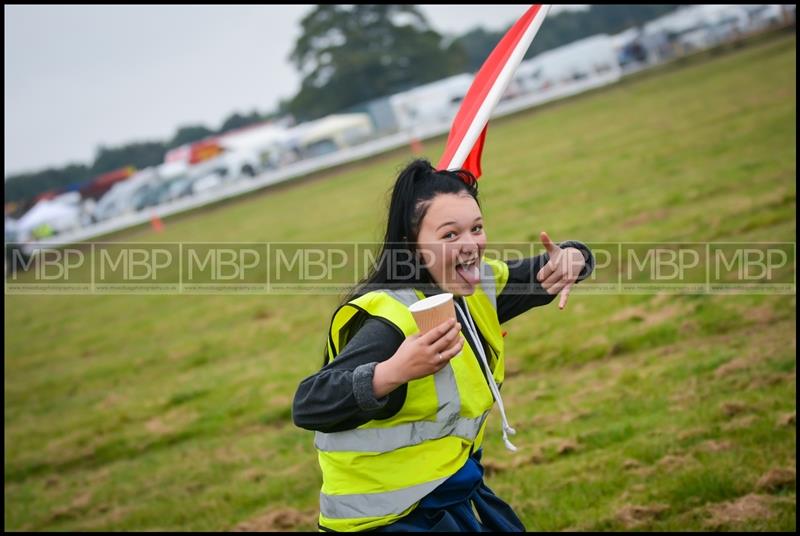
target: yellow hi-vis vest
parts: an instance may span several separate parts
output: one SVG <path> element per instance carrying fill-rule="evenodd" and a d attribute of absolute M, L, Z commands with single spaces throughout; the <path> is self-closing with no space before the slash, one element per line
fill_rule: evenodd
<path fill-rule="evenodd" d="M 409 514 L 423 498 L 460 469 L 473 451 L 480 447 L 488 413 L 494 401 L 480 363 L 468 343 L 464 344 L 461 353 L 435 374 L 408 382 L 404 405 L 392 418 L 370 421 L 352 430 L 332 433 L 316 432 L 315 439 L 323 481 L 320 496 L 319 529 L 337 531 L 361 531 L 387 525 Z M 419 331 L 408 306 L 425 296 L 413 289 L 372 291 L 341 306 L 334 314 L 331 324 L 327 352 L 329 361 L 335 358 L 348 341 L 348 324 L 359 312 L 387 320 L 407 337 Z M 500 384 L 504 377 L 504 346 L 496 309 L 496 298 L 508 280 L 508 267 L 503 261 L 485 260 L 480 264 L 481 282 L 465 301 L 474 322 L 489 346 L 487 356 L 495 381 Z"/>

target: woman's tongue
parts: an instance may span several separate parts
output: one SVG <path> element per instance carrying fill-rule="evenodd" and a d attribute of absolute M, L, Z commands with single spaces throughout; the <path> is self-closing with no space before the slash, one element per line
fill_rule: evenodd
<path fill-rule="evenodd" d="M 473 286 L 477 285 L 480 281 L 480 275 L 477 263 L 475 263 L 470 266 L 465 266 L 460 264 L 456 266 L 456 272 L 468 283 Z"/>

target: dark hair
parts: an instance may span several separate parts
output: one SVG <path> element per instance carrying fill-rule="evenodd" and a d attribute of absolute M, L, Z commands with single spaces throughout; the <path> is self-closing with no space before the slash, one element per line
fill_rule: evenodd
<path fill-rule="evenodd" d="M 418 270 L 409 266 L 395 263 L 398 259 L 415 259 L 416 243 L 421 223 L 433 199 L 439 194 L 458 194 L 465 193 L 474 198 L 479 207 L 477 180 L 471 172 L 462 169 L 452 171 L 435 169 L 427 159 L 416 159 L 406 166 L 400 173 L 392 189 L 388 212 L 387 225 L 383 243 L 375 264 L 368 275 L 349 293 L 342 303 L 352 300 L 372 290 L 394 286 L 401 282 L 403 286 L 423 289 L 435 286 L 427 270 L 423 267 Z"/>

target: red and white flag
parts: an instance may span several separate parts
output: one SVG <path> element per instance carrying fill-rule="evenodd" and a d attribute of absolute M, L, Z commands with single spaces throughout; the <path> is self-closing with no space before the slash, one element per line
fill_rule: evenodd
<path fill-rule="evenodd" d="M 481 174 L 480 161 L 489 118 L 493 110 L 505 91 L 549 10 L 550 5 L 533 5 L 527 11 L 506 33 L 481 67 L 464 99 L 451 127 L 444 153 L 437 167 L 450 170 L 462 168 L 470 171 L 478 178 Z"/>

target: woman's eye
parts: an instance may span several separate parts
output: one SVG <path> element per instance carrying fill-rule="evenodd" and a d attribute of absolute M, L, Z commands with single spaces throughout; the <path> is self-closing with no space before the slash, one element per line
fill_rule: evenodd
<path fill-rule="evenodd" d="M 483 230 L 483 226 L 481 225 L 477 225 L 473 227 L 472 232 L 480 232 Z"/>
<path fill-rule="evenodd" d="M 443 236 L 444 239 L 447 239 L 455 237 L 456 233 L 452 231 L 450 231 Z"/>

